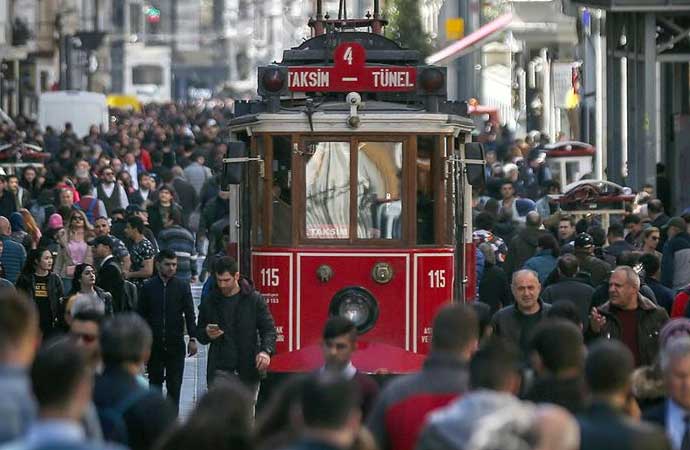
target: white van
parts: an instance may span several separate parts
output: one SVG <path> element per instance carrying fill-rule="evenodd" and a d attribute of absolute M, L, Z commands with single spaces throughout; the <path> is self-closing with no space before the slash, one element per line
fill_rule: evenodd
<path fill-rule="evenodd" d="M 38 112 L 40 127 L 44 130 L 49 125 L 59 133 L 63 130 L 66 122 L 70 122 L 77 136 L 82 137 L 87 136 L 90 126 L 95 125 L 101 127 L 102 131 L 107 131 L 109 127 L 109 115 L 106 96 L 99 93 L 79 91 L 59 91 L 55 92 L 46 92 L 40 95 Z"/>

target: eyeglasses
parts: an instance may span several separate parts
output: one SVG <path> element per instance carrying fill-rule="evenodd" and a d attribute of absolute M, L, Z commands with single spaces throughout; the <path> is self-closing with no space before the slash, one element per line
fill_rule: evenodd
<path fill-rule="evenodd" d="M 83 333 L 71 332 L 70 335 L 74 340 L 78 341 L 80 340 L 88 344 L 95 342 L 98 338 L 98 336 L 93 334 Z"/>
<path fill-rule="evenodd" d="M 84 219 L 82 217 L 78 216 L 72 218 L 72 221 L 83 221 Z"/>

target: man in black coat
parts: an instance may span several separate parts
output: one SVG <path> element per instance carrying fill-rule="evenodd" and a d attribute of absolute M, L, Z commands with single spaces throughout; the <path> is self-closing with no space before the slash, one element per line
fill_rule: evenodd
<path fill-rule="evenodd" d="M 157 274 L 146 281 L 139 292 L 138 311 L 151 327 L 153 334 L 153 344 L 148 366 L 150 385 L 161 388 L 165 380 L 168 395 L 179 409 L 180 392 L 183 378 L 185 354 L 193 357 L 197 352 L 194 304 L 189 284 L 175 277 L 177 269 L 177 256 L 170 250 L 162 250 L 156 257 Z M 185 325 L 190 336 L 186 353 L 184 339 Z"/>
<path fill-rule="evenodd" d="M 578 419 L 581 431 L 581 449 L 593 450 L 671 450 L 671 445 L 661 429 L 646 423 L 636 421 L 626 415 L 626 411 L 631 401 L 630 389 L 631 377 L 634 367 L 634 359 L 629 349 L 617 340 L 602 340 L 591 347 L 585 363 L 585 375 L 592 397 L 592 404 Z"/>
<path fill-rule="evenodd" d="M 547 303 L 552 305 L 558 302 L 565 301 L 570 302 L 577 307 L 583 324 L 587 325 L 588 316 L 590 311 L 594 288 L 576 277 L 579 270 L 579 263 L 575 256 L 567 254 L 558 258 L 557 268 L 559 277 L 557 282 L 546 287 L 542 293 L 542 300 Z"/>
<path fill-rule="evenodd" d="M 124 278 L 122 274 L 122 270 L 113 254 L 113 248 L 114 244 L 111 237 L 107 236 L 99 236 L 88 243 L 93 247 L 93 255 L 101 262 L 98 266 L 96 278 L 96 285 L 112 295 L 113 301 L 113 309 L 115 313 L 123 312 L 128 309 L 124 298 Z"/>
<path fill-rule="evenodd" d="M 236 376 L 257 394 L 261 376 L 268 368 L 272 355 L 275 351 L 276 331 L 273 318 L 264 299 L 249 280 L 241 278 L 236 261 L 229 257 L 222 257 L 215 263 L 214 271 L 216 286 L 200 303 L 196 334 L 201 344 L 211 344 L 208 356 L 207 378 L 210 387 L 215 377 L 219 375 Z"/>

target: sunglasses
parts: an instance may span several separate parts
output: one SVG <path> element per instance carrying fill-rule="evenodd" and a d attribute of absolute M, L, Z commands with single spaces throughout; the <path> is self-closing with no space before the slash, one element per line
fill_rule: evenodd
<path fill-rule="evenodd" d="M 89 344 L 95 342 L 98 338 L 98 336 L 93 334 L 81 333 L 71 332 L 70 334 L 73 339 L 78 341 L 79 340 L 83 341 L 85 343 Z"/>

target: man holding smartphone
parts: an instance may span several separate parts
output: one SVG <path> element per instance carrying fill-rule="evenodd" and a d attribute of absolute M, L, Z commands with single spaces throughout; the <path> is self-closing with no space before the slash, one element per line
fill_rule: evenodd
<path fill-rule="evenodd" d="M 207 382 L 210 387 L 217 376 L 237 377 L 252 390 L 256 398 L 261 377 L 268 368 L 275 349 L 276 333 L 274 321 L 266 303 L 251 281 L 240 276 L 236 261 L 229 257 L 222 257 L 215 262 L 213 270 L 217 284 L 200 302 L 196 334 L 200 344 L 210 344 L 207 371 Z"/>

